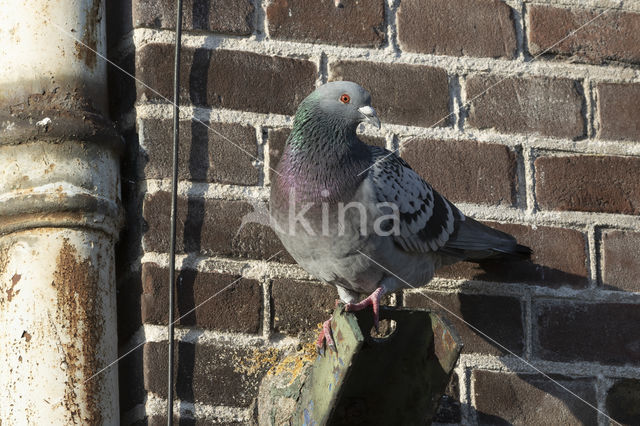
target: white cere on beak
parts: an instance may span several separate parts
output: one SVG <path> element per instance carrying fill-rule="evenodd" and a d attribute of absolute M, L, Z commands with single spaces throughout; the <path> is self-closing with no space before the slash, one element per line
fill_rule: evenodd
<path fill-rule="evenodd" d="M 364 117 L 367 122 L 373 125 L 377 128 L 380 129 L 381 125 L 379 118 L 377 116 L 375 109 L 374 109 L 370 106 L 365 106 L 358 109 L 358 110 Z"/>

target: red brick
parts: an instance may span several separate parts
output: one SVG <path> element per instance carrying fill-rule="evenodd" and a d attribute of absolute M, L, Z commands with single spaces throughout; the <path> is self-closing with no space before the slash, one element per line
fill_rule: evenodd
<path fill-rule="evenodd" d="M 536 178 L 536 196 L 538 205 L 543 209 L 554 210 L 571 210 L 591 212 L 634 214 L 640 214 L 640 186 L 637 179 L 630 178 L 640 176 L 640 158 L 605 156 L 573 155 L 575 156 L 541 157 L 535 160 Z"/>
<path fill-rule="evenodd" d="M 511 424 L 518 425 L 597 425 L 598 412 L 542 375 L 534 374 L 519 374 L 474 370 L 472 374 L 472 378 L 475 407 L 478 415 L 478 424 L 483 425 Z M 556 376 L 552 378 L 593 406 L 597 406 L 595 384 L 595 380 L 591 378 L 572 378 L 560 376 Z"/>
<path fill-rule="evenodd" d="M 236 275 L 207 272 L 186 269 L 176 272 L 176 285 L 175 289 L 176 301 L 174 316 L 176 324 L 216 330 L 258 334 L 261 330 L 262 320 L 262 289 L 259 282 Z M 143 292 L 142 297 L 142 318 L 145 323 L 160 324 L 168 324 L 168 294 L 167 287 L 169 270 L 150 263 L 145 263 L 142 267 Z"/>
<path fill-rule="evenodd" d="M 433 0 L 405 0 L 400 3 L 397 16 L 398 26 L 398 39 L 403 50 L 431 54 L 462 56 L 504 57 L 513 58 L 516 51 L 516 36 L 512 10 L 506 3 L 496 0 L 451 0 L 447 1 Z"/>
<path fill-rule="evenodd" d="M 531 5 L 528 9 L 528 19 L 527 26 L 528 30 L 529 50 L 532 55 L 537 55 L 548 49 L 545 55 L 557 55 L 561 57 L 569 57 L 573 61 L 589 62 L 598 64 L 608 60 L 636 63 L 640 63 L 640 14 L 622 11 L 610 10 L 600 16 L 602 9 L 591 10 L 562 8 L 540 5 Z"/>
<path fill-rule="evenodd" d="M 217 346 L 179 342 L 175 348 L 175 389 L 175 397 L 186 402 L 196 402 L 215 406 L 220 405 L 242 407 L 248 407 L 257 395 L 260 380 L 277 359 L 279 352 L 274 349 L 266 347 L 254 348 L 247 348 L 228 346 Z M 165 399 L 167 395 L 167 342 L 152 342 L 144 344 L 144 381 L 145 389 Z"/>
<path fill-rule="evenodd" d="M 404 294 L 405 305 L 414 308 L 426 308 L 431 309 L 440 314 L 451 322 L 464 343 L 464 351 L 498 355 L 506 354 L 505 350 L 466 324 L 467 322 L 508 349 L 518 355 L 522 355 L 524 350 L 523 304 L 519 299 L 505 296 L 498 296 L 444 293 L 425 290 L 421 290 L 421 294 L 409 293 Z M 466 323 L 453 316 L 452 313 L 463 319 Z"/>
<path fill-rule="evenodd" d="M 272 285 L 272 299 L 273 327 L 275 331 L 288 334 L 295 334 L 316 329 L 318 324 L 322 323 L 328 319 L 335 307 L 335 301 L 338 297 L 335 287 L 317 282 L 288 279 L 276 279 Z"/>
<path fill-rule="evenodd" d="M 621 424 L 628 425 L 636 425 L 640 424 L 640 380 L 636 379 L 622 379 L 618 381 L 608 390 L 606 398 L 606 410 L 608 415 Z"/>
<path fill-rule="evenodd" d="M 209 0 L 205 1 L 193 0 L 185 0 L 183 4 L 183 30 L 190 31 L 207 31 L 237 35 L 251 35 L 253 28 L 254 6 L 250 0 Z M 132 9 L 133 23 L 136 28 L 145 27 L 164 29 L 175 29 L 176 19 L 176 2 L 171 0 L 133 0 Z"/>
<path fill-rule="evenodd" d="M 469 78 L 466 83 L 467 101 L 471 101 L 468 124 L 479 129 L 493 129 L 505 133 L 538 133 L 542 135 L 576 139 L 585 136 L 585 121 L 582 114 L 583 100 L 579 83 L 568 79 L 533 78 L 529 79 L 514 77 L 505 78 L 497 76 L 477 75 Z"/>
<path fill-rule="evenodd" d="M 640 126 L 638 117 L 640 116 L 640 84 L 616 84 L 602 83 L 597 85 L 599 120 L 599 130 L 596 136 L 601 139 L 640 140 Z"/>
<path fill-rule="evenodd" d="M 353 46 L 380 47 L 385 39 L 384 0 L 342 0 L 342 7 L 336 7 L 334 0 L 318 0 L 314 1 L 296 0 L 275 0 L 268 5 L 267 12 L 269 35 L 274 38 L 302 41 L 306 42 L 338 44 Z"/>
<path fill-rule="evenodd" d="M 397 124 L 411 125 L 428 127 L 433 125 L 446 126 L 450 121 L 448 117 L 449 111 L 449 94 L 447 73 L 442 69 L 422 66 L 399 64 L 385 64 L 360 61 L 341 61 L 330 65 L 330 80 L 347 80 L 357 82 L 370 91 L 372 98 L 372 105 L 377 111 L 382 121 Z"/>
<path fill-rule="evenodd" d="M 178 206 L 176 249 L 178 253 L 193 253 L 255 259 L 267 259 L 273 256 L 272 260 L 294 263 L 271 228 L 265 225 L 256 223 L 246 223 L 240 231 L 244 215 L 254 212 L 253 206 L 245 201 L 204 199 L 195 196 L 189 198 L 179 197 Z M 170 223 L 170 193 L 162 192 L 146 196 L 143 208 L 143 217 L 149 227 L 142 239 L 146 251 L 167 252 L 169 247 Z M 263 208 L 269 208 L 264 203 Z"/>
<path fill-rule="evenodd" d="M 598 362 L 604 364 L 627 364 L 640 365 L 640 329 L 637 325 L 640 321 L 640 304 L 606 303 L 593 303 L 552 299 L 533 301 L 533 317 L 534 331 L 533 335 L 534 355 L 539 358 L 555 361 L 581 361 Z"/>
<path fill-rule="evenodd" d="M 524 283 L 556 288 L 565 285 L 577 288 L 584 288 L 588 285 L 587 276 L 586 240 L 584 234 L 576 230 L 539 226 L 534 228 L 522 225 L 512 224 L 501 224 L 493 222 L 485 222 L 486 224 L 515 236 L 519 243 L 530 247 L 533 251 L 531 261 L 520 261 L 510 260 L 486 262 L 480 265 L 473 263 L 463 262 L 437 270 L 437 276 L 445 278 L 462 279 L 474 279 L 486 281 Z"/>
<path fill-rule="evenodd" d="M 180 103 L 267 113 L 294 114 L 299 103 L 315 89 L 316 67 L 312 62 L 305 60 L 263 55 L 248 52 L 184 48 L 181 59 Z M 138 83 L 138 101 L 148 100 L 165 102 L 173 97 L 173 81 L 167 77 L 173 75 L 173 62 L 165 59 L 173 56 L 174 46 L 169 44 L 149 44 L 139 49 L 136 64 L 136 77 L 150 87 Z"/>
<path fill-rule="evenodd" d="M 606 288 L 617 289 L 634 292 L 640 292 L 640 233 L 636 232 L 609 230 L 602 233 L 602 283 Z"/>
<path fill-rule="evenodd" d="M 254 128 L 237 124 L 217 123 L 201 123 L 193 121 L 180 121 L 179 179 L 244 185 L 258 185 L 260 172 L 253 164 L 258 155 L 258 146 Z M 147 159 L 143 172 L 143 179 L 171 179 L 171 173 L 173 124 L 171 120 L 144 119 L 140 130 Z"/>
<path fill-rule="evenodd" d="M 514 152 L 506 146 L 472 141 L 454 141 L 417 139 L 408 141 L 401 146 L 401 153 L 410 165 L 438 191 L 452 201 L 461 202 L 484 203 L 499 205 L 514 206 L 516 202 L 517 181 L 516 168 L 516 157 Z"/>

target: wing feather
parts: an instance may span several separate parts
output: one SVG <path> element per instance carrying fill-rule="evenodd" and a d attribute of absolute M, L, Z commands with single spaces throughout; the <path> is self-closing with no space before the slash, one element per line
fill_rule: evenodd
<path fill-rule="evenodd" d="M 394 236 L 395 242 L 406 251 L 420 252 L 435 251 L 446 245 L 455 228 L 455 222 L 465 220 L 464 215 L 451 203 L 436 191 L 426 182 L 403 160 L 385 149 L 372 147 L 372 152 L 376 161 L 370 172 L 370 176 L 373 181 L 378 202 L 394 203 L 397 207 L 399 214 L 399 235 Z"/>

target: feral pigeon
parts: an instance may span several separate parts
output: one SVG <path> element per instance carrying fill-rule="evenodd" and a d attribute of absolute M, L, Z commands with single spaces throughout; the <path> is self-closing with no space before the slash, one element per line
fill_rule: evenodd
<path fill-rule="evenodd" d="M 372 106 L 370 93 L 356 83 L 342 81 L 323 84 L 302 101 L 295 116 L 293 126 L 275 173 L 271 188 L 270 213 L 273 226 L 284 246 L 295 260 L 308 272 L 324 282 L 335 286 L 347 312 L 372 307 L 377 327 L 380 298 L 385 294 L 409 287 L 428 284 L 439 267 L 459 261 L 478 261 L 498 257 L 526 258 L 530 256 L 530 249 L 517 243 L 512 236 L 484 225 L 468 217 L 430 186 L 399 156 L 383 148 L 367 145 L 358 138 L 356 131 L 360 123 L 368 123 L 380 128 L 380 122 Z M 325 343 L 335 349 L 328 320 L 317 340 L 321 351 Z M 362 294 L 369 295 L 359 302 Z"/>

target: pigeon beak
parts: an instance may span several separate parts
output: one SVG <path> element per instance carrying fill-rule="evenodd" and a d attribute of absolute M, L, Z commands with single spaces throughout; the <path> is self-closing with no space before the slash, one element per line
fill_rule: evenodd
<path fill-rule="evenodd" d="M 358 109 L 358 111 L 363 115 L 364 119 L 363 121 L 365 121 L 371 124 L 377 128 L 378 129 L 380 129 L 381 125 L 380 121 L 377 115 L 375 110 L 370 106 L 365 106 Z"/>

